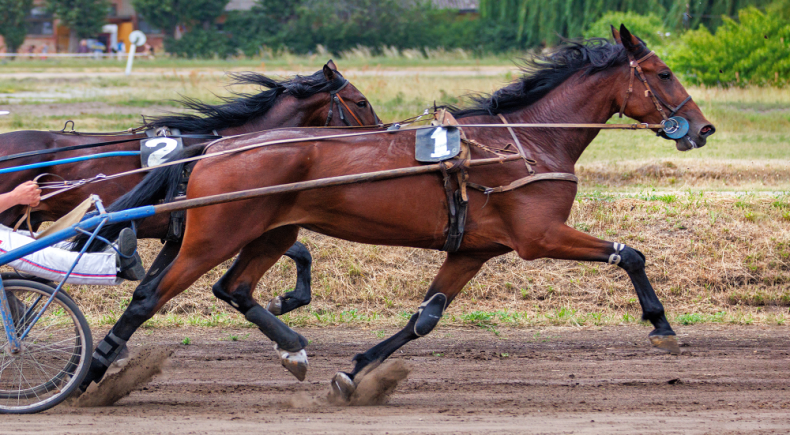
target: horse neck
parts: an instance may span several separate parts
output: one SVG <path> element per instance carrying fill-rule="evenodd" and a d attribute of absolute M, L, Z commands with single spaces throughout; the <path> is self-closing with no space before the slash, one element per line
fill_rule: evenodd
<path fill-rule="evenodd" d="M 601 72 L 590 76 L 577 73 L 538 101 L 523 109 L 504 115 L 509 123 L 604 123 L 616 112 L 615 99 L 617 74 Z M 515 133 L 532 158 L 536 159 L 539 165 L 553 171 L 572 172 L 575 164 L 586 148 L 598 134 L 601 129 L 535 128 L 514 128 Z M 495 132 L 485 132 L 487 136 L 497 136 L 506 143 L 513 140 L 507 129 L 498 128 Z M 501 124 L 499 117 L 494 117 L 493 123 Z"/>
<path fill-rule="evenodd" d="M 227 136 L 268 130 L 276 128 L 314 126 L 322 126 L 326 118 L 326 113 L 323 109 L 329 105 L 326 99 L 326 94 L 319 94 L 308 98 L 300 99 L 287 95 L 280 96 L 274 106 L 269 109 L 265 114 L 252 118 L 242 125 L 225 129 L 218 131 L 220 135 Z"/>

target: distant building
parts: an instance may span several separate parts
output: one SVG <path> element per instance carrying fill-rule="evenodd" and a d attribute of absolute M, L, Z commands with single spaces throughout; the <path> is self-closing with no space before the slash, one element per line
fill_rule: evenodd
<path fill-rule="evenodd" d="M 478 13 L 479 7 L 479 0 L 432 0 L 433 6 L 437 8 L 448 9 L 455 9 L 459 11 L 459 13 L 465 14 L 472 13 Z"/>
<path fill-rule="evenodd" d="M 164 37 L 161 31 L 147 23 L 142 15 L 138 14 L 133 8 L 131 0 L 111 0 L 107 18 L 107 24 L 101 33 L 96 35 L 99 42 L 110 48 L 114 42 L 123 42 L 127 51 L 129 47 L 128 35 L 134 30 L 140 30 L 147 35 L 147 41 L 156 51 L 161 51 Z M 63 25 L 46 10 L 46 0 L 34 0 L 34 6 L 28 18 L 28 35 L 18 52 L 23 53 L 28 53 L 34 45 L 34 53 L 45 53 L 68 52 L 70 29 Z M 478 13 L 479 0 L 432 0 L 432 4 L 438 8 L 456 9 L 461 14 Z M 225 9 L 227 11 L 250 10 L 258 0 L 230 0 Z M 0 51 L 5 51 L 5 45 L 2 36 L 0 36 Z M 46 46 L 47 50 L 41 50 Z"/>

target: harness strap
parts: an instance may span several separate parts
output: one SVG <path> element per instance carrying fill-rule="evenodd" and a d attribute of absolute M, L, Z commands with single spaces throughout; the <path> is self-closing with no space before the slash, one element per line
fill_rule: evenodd
<path fill-rule="evenodd" d="M 532 175 L 518 179 L 505 186 L 500 186 L 493 188 L 471 182 L 467 182 L 468 186 L 469 187 L 480 191 L 487 195 L 493 193 L 501 193 L 510 191 L 538 181 L 552 180 L 567 181 L 578 183 L 578 178 L 574 174 L 557 172 L 550 172 L 548 173 L 541 173 Z"/>
<path fill-rule="evenodd" d="M 514 131 L 512 127 L 508 123 L 505 117 L 501 113 L 497 115 L 507 127 L 513 139 L 518 150 L 519 155 L 522 157 L 526 166 L 527 170 L 530 175 L 534 175 L 535 171 L 532 165 L 537 165 L 536 161 L 527 157 L 526 153 Z"/>

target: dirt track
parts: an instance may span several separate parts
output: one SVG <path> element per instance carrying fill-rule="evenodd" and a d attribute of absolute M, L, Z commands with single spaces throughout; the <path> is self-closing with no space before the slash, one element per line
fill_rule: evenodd
<path fill-rule="evenodd" d="M 257 330 L 183 329 L 140 331 L 133 344 L 179 346 L 170 363 L 152 383 L 109 408 L 75 408 L 62 405 L 41 415 L 1 417 L 0 433 L 286 433 L 565 433 L 790 433 L 790 335 L 787 327 L 677 327 L 683 354 L 676 358 L 647 348 L 647 327 L 559 328 L 500 330 L 499 337 L 488 331 L 439 328 L 430 336 L 412 343 L 393 356 L 406 361 L 412 372 L 384 407 L 332 407 L 321 400 L 328 390 L 328 381 L 337 369 L 348 369 L 350 357 L 379 341 L 374 331 L 359 329 L 308 329 L 300 331 L 312 341 L 309 352 L 311 367 L 306 383 L 297 382 L 279 366 L 275 355 Z M 192 340 L 189 346 L 179 344 L 186 336 Z M 94 331 L 97 338 L 105 331 Z"/>

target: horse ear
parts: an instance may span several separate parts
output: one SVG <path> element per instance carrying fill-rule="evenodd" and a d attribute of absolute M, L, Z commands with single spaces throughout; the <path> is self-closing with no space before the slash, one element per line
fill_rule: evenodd
<path fill-rule="evenodd" d="M 618 32 L 614 26 L 615 25 L 610 25 L 612 34 L 614 39 L 616 43 L 622 43 L 621 40 L 620 32 Z"/>
<path fill-rule="evenodd" d="M 338 71 L 338 69 L 332 59 L 330 59 L 327 63 L 326 65 L 331 69 L 334 71 Z"/>
<path fill-rule="evenodd" d="M 621 24 L 620 29 L 620 38 L 623 45 L 628 51 L 635 52 L 639 51 L 640 47 L 642 43 L 638 38 L 631 34 L 624 24 Z"/>
<path fill-rule="evenodd" d="M 326 79 L 326 80 L 330 82 L 334 80 L 335 76 L 335 72 L 330 68 L 329 64 L 327 64 L 323 66 L 323 73 Z"/>

